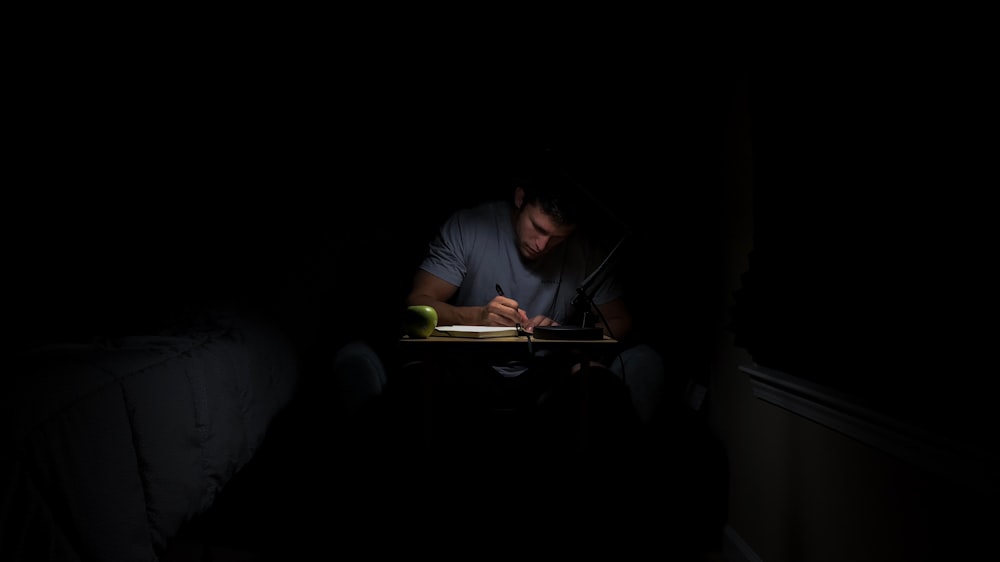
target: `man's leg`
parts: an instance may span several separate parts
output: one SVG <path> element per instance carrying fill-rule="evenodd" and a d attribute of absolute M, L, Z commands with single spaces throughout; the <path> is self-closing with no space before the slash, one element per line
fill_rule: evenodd
<path fill-rule="evenodd" d="M 610 370 L 624 381 L 629 390 L 632 403 L 640 420 L 646 425 L 653 420 L 663 401 L 663 395 L 665 391 L 665 370 L 662 356 L 654 349 L 646 344 L 639 344 L 622 351 L 609 366 Z"/>
<path fill-rule="evenodd" d="M 386 370 L 381 359 L 369 345 L 361 341 L 354 341 L 346 344 L 335 352 L 333 364 L 333 372 L 341 413 L 348 417 L 355 417 L 381 395 L 387 380 Z"/>

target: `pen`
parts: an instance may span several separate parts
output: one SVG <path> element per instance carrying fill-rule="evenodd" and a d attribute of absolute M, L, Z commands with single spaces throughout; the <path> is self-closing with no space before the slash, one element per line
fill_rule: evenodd
<path fill-rule="evenodd" d="M 505 296 L 504 292 L 501 286 L 500 286 L 498 282 L 495 286 L 496 291 L 499 296 Z M 515 326 L 518 332 L 522 332 L 522 328 L 520 323 L 516 323 Z M 520 311 L 519 307 L 516 311 Z"/>

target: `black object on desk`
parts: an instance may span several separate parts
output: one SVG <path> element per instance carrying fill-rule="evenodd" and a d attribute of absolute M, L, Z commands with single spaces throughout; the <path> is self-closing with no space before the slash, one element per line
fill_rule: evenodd
<path fill-rule="evenodd" d="M 590 327 L 568 326 L 561 325 L 557 326 L 541 326 L 535 327 L 532 333 L 536 339 L 577 340 L 600 340 L 604 338 L 604 330 L 600 327 Z"/>

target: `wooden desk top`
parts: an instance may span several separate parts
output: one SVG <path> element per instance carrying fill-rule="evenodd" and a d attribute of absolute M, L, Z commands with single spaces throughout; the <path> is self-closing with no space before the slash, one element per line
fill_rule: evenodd
<path fill-rule="evenodd" d="M 406 336 L 400 337 L 400 342 L 407 342 L 411 344 L 438 344 L 443 343 L 468 344 L 472 343 L 487 344 L 498 344 L 509 343 L 528 344 L 528 338 L 524 336 L 515 336 L 484 338 L 470 338 L 450 336 L 437 336 L 433 335 L 426 338 L 412 338 Z M 619 342 L 606 336 L 601 340 L 571 339 L 547 339 L 532 337 L 530 340 L 533 345 L 557 345 L 561 346 L 569 344 L 584 345 L 606 345 L 615 344 Z"/>

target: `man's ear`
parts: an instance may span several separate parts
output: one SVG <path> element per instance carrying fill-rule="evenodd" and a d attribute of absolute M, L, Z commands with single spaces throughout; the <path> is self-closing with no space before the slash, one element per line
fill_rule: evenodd
<path fill-rule="evenodd" d="M 525 194 L 523 187 L 516 187 L 514 194 L 514 203 L 516 208 L 520 209 L 523 205 Z"/>

